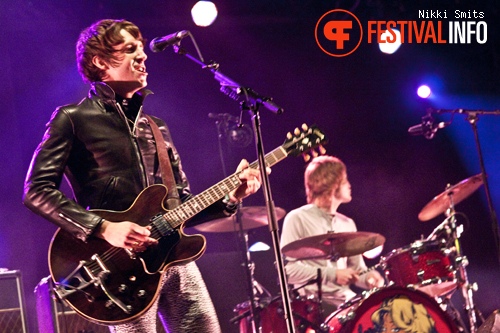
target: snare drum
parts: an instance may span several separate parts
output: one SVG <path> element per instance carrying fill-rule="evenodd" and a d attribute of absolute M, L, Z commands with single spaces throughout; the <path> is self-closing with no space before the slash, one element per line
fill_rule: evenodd
<path fill-rule="evenodd" d="M 443 311 L 435 300 L 426 294 L 417 290 L 413 290 L 396 286 L 392 286 L 367 293 L 366 296 L 342 305 L 326 319 L 325 324 L 328 328 L 330 333 L 357 333 L 362 332 L 366 333 L 389 332 L 436 333 L 455 333 L 459 331 L 449 316 Z"/>
<path fill-rule="evenodd" d="M 416 241 L 409 246 L 394 250 L 388 255 L 381 258 L 381 266 L 389 282 L 402 287 L 410 287 L 418 289 L 434 297 L 443 295 L 454 290 L 457 286 L 456 271 L 453 263 L 455 258 L 455 252 L 446 247 L 445 243 L 440 240 L 424 241 Z"/>
<path fill-rule="evenodd" d="M 298 332 L 313 332 L 322 324 L 321 310 L 319 302 L 314 299 L 309 299 L 302 297 L 298 297 L 290 301 L 294 320 L 294 325 Z M 262 333 L 287 333 L 288 331 L 286 322 L 284 318 L 284 311 L 281 298 L 270 301 L 262 301 L 258 309 L 261 323 Z M 240 320 L 240 333 L 249 333 L 253 332 L 251 325 L 250 317 L 245 317 Z M 249 301 L 237 305 L 234 311 L 242 314 L 249 310 Z"/>

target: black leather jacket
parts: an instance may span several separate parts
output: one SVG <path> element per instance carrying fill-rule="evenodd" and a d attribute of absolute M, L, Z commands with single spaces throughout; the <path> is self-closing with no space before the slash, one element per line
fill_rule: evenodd
<path fill-rule="evenodd" d="M 102 221 L 101 217 L 87 210 L 96 208 L 121 211 L 129 208 L 138 194 L 146 187 L 152 184 L 162 183 L 153 135 L 147 119 L 142 112 L 142 101 L 151 92 L 143 90 L 135 94 L 131 102 L 140 104 L 140 109 L 134 125 L 130 126 L 120 106 L 116 101 L 114 92 L 106 83 L 98 82 L 92 84 L 88 96 L 79 103 L 60 107 L 53 113 L 41 142 L 35 152 L 25 181 L 23 202 L 28 208 L 71 233 L 76 237 L 85 241 Z M 151 117 L 158 125 L 166 142 L 181 201 L 186 201 L 191 195 L 188 181 L 183 171 L 179 156 L 173 144 L 166 123 L 155 117 Z M 234 208 L 219 201 L 198 214 L 190 221 L 190 226 L 215 218 L 227 216 L 234 213 Z M 59 189 L 64 175 L 71 186 L 75 200 L 69 198 Z"/>

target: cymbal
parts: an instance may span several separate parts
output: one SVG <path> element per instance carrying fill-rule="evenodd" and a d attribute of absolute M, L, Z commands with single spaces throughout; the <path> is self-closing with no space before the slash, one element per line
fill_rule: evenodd
<path fill-rule="evenodd" d="M 282 248 L 282 252 L 285 256 L 302 260 L 307 259 L 327 259 L 336 260 L 341 257 L 346 257 L 360 254 L 381 245 L 385 242 L 385 237 L 377 233 L 365 232 L 342 232 L 340 233 L 329 233 L 300 239 L 286 245 Z"/>
<path fill-rule="evenodd" d="M 456 205 L 468 197 L 483 184 L 482 174 L 477 174 L 462 181 L 448 188 L 443 192 L 432 199 L 420 212 L 418 216 L 418 219 L 423 222 L 427 221 L 446 211 L 451 205 L 450 195 L 452 196 L 453 204 Z"/>
<path fill-rule="evenodd" d="M 242 226 L 243 230 L 247 230 L 268 225 L 267 206 L 250 206 L 240 208 Z M 196 229 L 203 232 L 237 232 L 240 230 L 239 225 L 237 222 L 237 214 L 229 217 L 217 219 L 195 226 Z M 283 208 L 275 207 L 276 218 L 280 219 L 284 217 L 286 212 Z"/>

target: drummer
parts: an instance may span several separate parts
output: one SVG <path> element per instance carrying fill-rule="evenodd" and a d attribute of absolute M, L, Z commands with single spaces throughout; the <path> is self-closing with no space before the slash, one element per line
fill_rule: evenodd
<path fill-rule="evenodd" d="M 351 186 L 348 180 L 345 164 L 338 157 L 328 156 L 320 156 L 313 159 L 307 167 L 304 174 L 306 195 L 308 204 L 291 211 L 285 216 L 281 238 L 281 247 L 300 239 L 329 233 L 356 232 L 357 228 L 353 220 L 337 211 L 340 204 L 351 202 Z M 294 260 L 288 257 L 285 268 L 289 284 L 293 284 L 295 288 L 308 284 L 304 287 L 298 289 L 300 295 L 318 297 L 318 287 L 321 288 L 321 300 L 325 310 L 333 310 L 340 304 L 357 295 L 349 286 L 354 284 L 360 288 L 369 289 L 376 287 L 382 287 L 385 283 L 384 279 L 378 271 L 372 270 L 364 274 L 359 274 L 367 269 L 361 254 L 348 257 L 344 257 L 334 261 L 327 258 L 300 260 Z M 307 283 L 313 281 L 321 275 L 321 283 Z"/>

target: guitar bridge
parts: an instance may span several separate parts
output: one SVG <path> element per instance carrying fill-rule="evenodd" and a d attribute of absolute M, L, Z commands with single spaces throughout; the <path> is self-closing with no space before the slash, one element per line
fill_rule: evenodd
<path fill-rule="evenodd" d="M 113 294 L 108 289 L 104 281 L 111 272 L 97 254 L 94 254 L 91 258 L 91 262 L 80 261 L 78 266 L 65 278 L 60 283 L 56 281 L 54 290 L 56 294 L 60 299 L 64 299 L 76 292 L 83 292 L 90 303 L 94 301 L 94 297 L 83 289 L 87 288 L 92 284 L 96 287 L 100 287 L 101 289 L 109 299 L 109 301 L 119 307 L 123 311 L 128 314 L 130 314 L 132 309 L 130 305 L 126 305 L 122 302 Z M 81 273 L 84 272 L 85 276 Z"/>
<path fill-rule="evenodd" d="M 97 283 L 96 278 L 88 280 L 83 276 L 81 270 L 84 269 L 86 273 L 89 269 L 85 268 L 86 262 L 84 261 L 80 261 L 78 266 L 66 277 L 60 282 L 55 282 L 54 290 L 57 296 L 61 299 L 65 299 L 70 295 L 78 291 L 83 292 L 89 300 L 89 301 L 93 301 L 93 297 L 89 294 L 82 290 L 93 284 L 95 285 Z"/>

